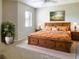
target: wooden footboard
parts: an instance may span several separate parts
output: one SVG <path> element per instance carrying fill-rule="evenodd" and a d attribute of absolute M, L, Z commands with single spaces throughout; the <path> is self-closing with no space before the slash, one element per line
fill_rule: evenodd
<path fill-rule="evenodd" d="M 42 38 L 38 38 L 33 36 L 28 36 L 28 44 L 39 46 L 47 48 L 53 49 L 66 52 L 71 52 L 71 50 L 72 42 L 59 41 L 55 40 L 51 40 Z"/>

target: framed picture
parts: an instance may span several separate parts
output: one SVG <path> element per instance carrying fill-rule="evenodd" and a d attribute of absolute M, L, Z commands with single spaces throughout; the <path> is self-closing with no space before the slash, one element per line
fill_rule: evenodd
<path fill-rule="evenodd" d="M 65 11 L 54 11 L 50 12 L 50 21 L 64 21 L 65 19 Z"/>

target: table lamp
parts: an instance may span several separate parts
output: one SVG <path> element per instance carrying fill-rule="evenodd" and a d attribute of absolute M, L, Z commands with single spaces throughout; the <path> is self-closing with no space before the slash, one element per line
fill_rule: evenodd
<path fill-rule="evenodd" d="M 77 23 L 74 23 L 74 31 L 77 31 Z"/>

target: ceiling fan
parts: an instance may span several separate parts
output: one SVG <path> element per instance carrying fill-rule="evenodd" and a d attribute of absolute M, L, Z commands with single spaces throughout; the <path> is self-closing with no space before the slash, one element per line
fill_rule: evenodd
<path fill-rule="evenodd" d="M 45 7 L 52 6 L 57 3 L 59 2 L 56 0 L 25 0 L 25 1 L 28 5 L 33 6 L 36 8 L 41 7 Z"/>
<path fill-rule="evenodd" d="M 54 0 L 26 0 L 26 2 L 41 2 L 45 3 L 50 2 L 56 3 L 58 1 Z"/>
<path fill-rule="evenodd" d="M 56 2 L 56 0 L 42 0 L 45 2 Z"/>

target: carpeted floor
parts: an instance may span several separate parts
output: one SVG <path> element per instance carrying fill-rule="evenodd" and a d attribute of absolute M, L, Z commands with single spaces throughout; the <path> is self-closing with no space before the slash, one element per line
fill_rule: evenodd
<path fill-rule="evenodd" d="M 22 43 L 16 46 L 26 49 L 27 50 L 29 50 L 34 51 L 39 53 L 46 54 L 51 56 L 58 57 L 61 59 L 75 59 L 76 53 L 76 42 L 74 42 L 74 43 L 71 50 L 73 51 L 70 53 L 63 52 L 50 49 L 48 49 L 44 48 L 31 45 L 29 45 L 25 42 Z"/>
<path fill-rule="evenodd" d="M 78 42 L 76 53 L 76 58 L 74 59 L 79 59 L 79 44 Z"/>
<path fill-rule="evenodd" d="M 11 49 L 4 53 L 3 54 L 5 57 L 5 59 L 61 59 L 61 58 L 47 55 L 48 54 L 44 54 L 33 51 L 24 49 L 19 47 L 15 47 L 11 48 Z"/>
<path fill-rule="evenodd" d="M 3 51 L 2 49 L 3 52 L 0 56 L 1 56 L 0 59 L 75 59 L 76 53 L 75 53 L 75 49 L 73 49 L 74 51 L 71 53 L 67 53 L 59 51 L 48 49 L 44 48 L 31 45 L 28 45 L 27 42 L 21 42 L 21 43 L 15 46 L 14 44 L 13 48 L 10 44 L 10 46 L 3 46 L 5 47 Z M 75 46 L 74 44 L 73 47 Z"/>

